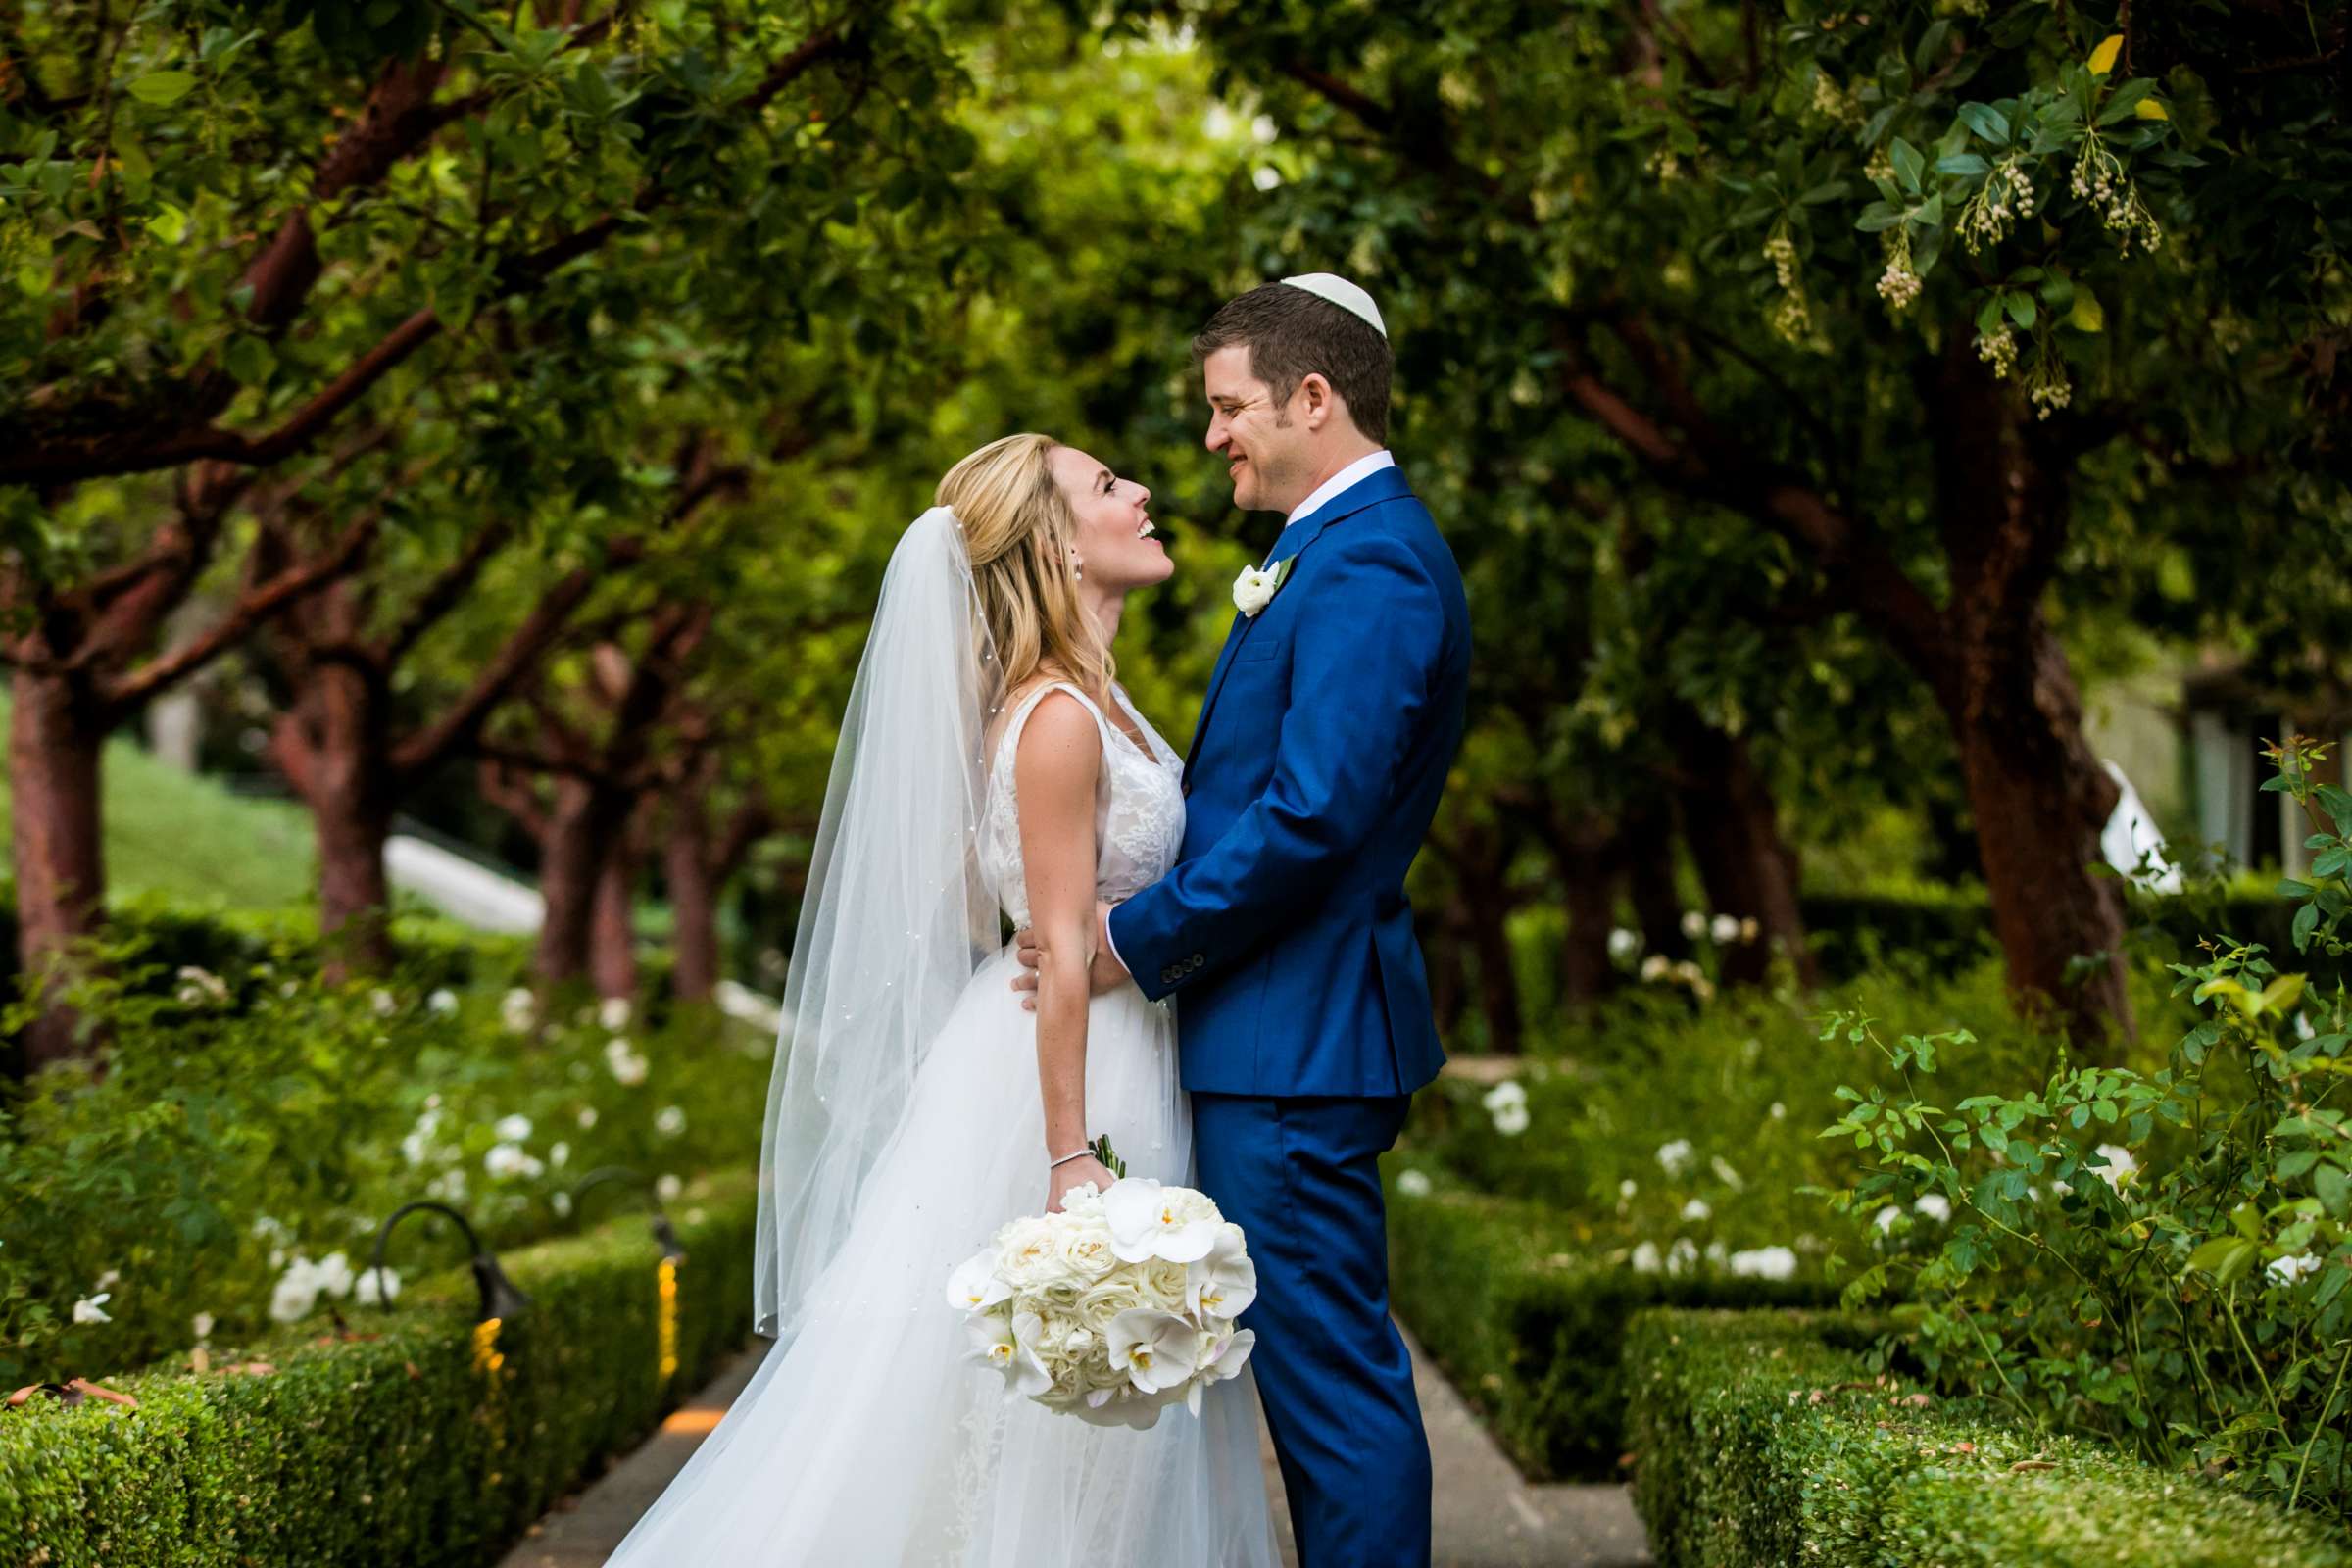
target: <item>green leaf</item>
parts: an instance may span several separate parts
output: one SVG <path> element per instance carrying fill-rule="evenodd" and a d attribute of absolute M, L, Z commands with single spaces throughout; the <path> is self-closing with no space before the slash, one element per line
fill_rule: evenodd
<path fill-rule="evenodd" d="M 2332 878 L 2343 874 L 2348 866 L 2352 866 L 2352 850 L 2339 846 L 2323 853 L 2316 857 L 2310 868 L 2311 874 L 2321 878 Z"/>
<path fill-rule="evenodd" d="M 2275 896 L 2289 899 L 2307 899 L 2317 890 L 2311 884 L 2291 878 L 2282 878 L 2274 889 Z"/>
<path fill-rule="evenodd" d="M 229 374 L 243 386 L 260 386 L 266 384 L 274 368 L 275 356 L 268 341 L 252 334 L 240 334 L 231 340 L 223 356 L 222 365 Z"/>
<path fill-rule="evenodd" d="M 1889 155 L 1898 177 L 1906 189 L 1916 195 L 1922 191 L 1921 178 L 1925 163 L 1923 155 L 1906 140 L 1898 136 L 1891 142 Z"/>
<path fill-rule="evenodd" d="M 2009 140 L 2010 127 L 2007 120 L 1991 106 L 1980 103 L 1967 103 L 1958 110 L 1959 116 L 1978 136 L 1996 146 L 2004 144 Z"/>
<path fill-rule="evenodd" d="M 2278 1180 L 2288 1181 L 2304 1175 L 2316 1165 L 2320 1157 L 2318 1151 L 2306 1148 L 2291 1151 L 2279 1157 L 2274 1166 L 2273 1173 Z"/>
<path fill-rule="evenodd" d="M 2004 291 L 2003 304 L 2009 318 L 2020 326 L 2031 329 L 2037 318 L 2037 308 L 2030 295 L 2019 291 Z"/>
<path fill-rule="evenodd" d="M 2313 1171 L 2313 1182 L 2315 1194 L 2331 1216 L 2340 1219 L 2346 1215 L 2348 1198 L 2352 1198 L 2352 1178 L 2348 1178 L 2344 1170 L 2332 1162 L 2323 1162 Z"/>
<path fill-rule="evenodd" d="M 2352 836 L 2352 794 L 2333 784 L 2320 784 L 2314 793 L 2321 806 L 2332 818 L 2340 835 Z"/>
<path fill-rule="evenodd" d="M 2000 294 L 1996 290 L 1988 296 L 1978 312 L 1975 321 L 1976 330 L 1981 334 L 1990 334 L 2000 323 L 2002 304 Z"/>
<path fill-rule="evenodd" d="M 2259 1255 L 2259 1248 L 2252 1242 L 2238 1236 L 2223 1236 L 2206 1242 L 2193 1251 L 2188 1260 L 2188 1267 L 2211 1275 L 2217 1284 L 2226 1287 L 2248 1274 Z"/>
<path fill-rule="evenodd" d="M 178 101 L 197 85 L 197 77 L 191 73 L 183 71 L 163 71 L 134 78 L 126 84 L 126 90 L 134 97 L 149 105 L 166 106 Z"/>
<path fill-rule="evenodd" d="M 2316 904 L 2306 904 L 2297 910 L 2291 925 L 2291 941 L 2298 952 L 2307 951 L 2309 942 L 2319 923 L 2321 911 Z"/>
<path fill-rule="evenodd" d="M 1990 165 L 1980 155 L 1971 152 L 1939 158 L 1934 168 L 1939 174 L 1967 177 L 1981 176 L 1989 172 Z"/>

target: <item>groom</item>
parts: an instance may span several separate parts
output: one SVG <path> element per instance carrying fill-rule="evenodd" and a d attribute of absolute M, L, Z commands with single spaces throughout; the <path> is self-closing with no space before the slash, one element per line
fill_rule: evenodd
<path fill-rule="evenodd" d="M 1181 996 L 1181 1081 L 1192 1094 L 1200 1185 L 1248 1234 L 1260 1293 L 1241 1321 L 1257 1332 L 1252 1363 L 1290 1499 L 1302 1568 L 1382 1568 L 1430 1562 L 1431 1468 L 1407 1353 L 1388 1313 L 1385 1219 L 1376 1157 L 1395 1144 L 1412 1094 L 1444 1060 L 1403 880 L 1432 819 L 1462 732 L 1471 635 L 1464 590 L 1450 551 L 1385 448 L 1392 359 L 1384 322 L 1369 295 L 1345 279 L 1320 272 L 1262 286 L 1224 305 L 1193 343 L 1211 412 L 1204 444 L 1228 462 L 1238 507 L 1288 516 L 1264 564 L 1236 584 L 1237 616 L 1211 677 L 1184 776 L 1189 817 L 1179 861 L 1165 878 L 1107 911 L 1095 975 L 1098 990 L 1132 979 L 1150 999 Z"/>

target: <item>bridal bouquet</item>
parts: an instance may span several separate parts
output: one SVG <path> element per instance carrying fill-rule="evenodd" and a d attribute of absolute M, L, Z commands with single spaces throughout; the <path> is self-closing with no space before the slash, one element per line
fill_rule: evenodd
<path fill-rule="evenodd" d="M 1002 1371 L 1008 1393 L 1101 1425 L 1153 1426 L 1164 1407 L 1182 1400 L 1198 1416 L 1203 1389 L 1240 1373 L 1255 1338 L 1233 1321 L 1256 1297 L 1255 1273 L 1241 1226 L 1224 1220 L 1214 1203 L 1199 1191 L 1125 1176 L 1102 1142 L 1096 1152 L 1119 1177 L 1105 1193 L 1087 1183 L 1064 1195 L 1062 1213 L 1014 1218 L 1000 1229 L 988 1246 L 956 1269 L 946 1288 L 949 1304 L 965 1313 L 974 1357 Z"/>

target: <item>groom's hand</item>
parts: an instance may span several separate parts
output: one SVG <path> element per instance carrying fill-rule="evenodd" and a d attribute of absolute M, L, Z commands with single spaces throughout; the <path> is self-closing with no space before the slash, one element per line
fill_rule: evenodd
<path fill-rule="evenodd" d="M 1098 903 L 1094 955 L 1089 968 L 1090 993 L 1098 997 L 1131 982 L 1132 977 L 1115 956 L 1107 935 L 1107 915 L 1112 906 L 1106 903 Z M 1025 927 L 1015 933 L 1020 969 L 1012 982 L 1012 988 L 1021 995 L 1023 1009 L 1035 1012 L 1041 953 L 1032 930 Z"/>

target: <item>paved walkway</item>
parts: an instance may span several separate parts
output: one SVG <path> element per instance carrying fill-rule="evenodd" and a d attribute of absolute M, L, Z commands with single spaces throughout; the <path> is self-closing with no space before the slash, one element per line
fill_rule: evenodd
<path fill-rule="evenodd" d="M 1626 1487 L 1611 1485 L 1531 1485 L 1523 1482 L 1451 1387 L 1414 1345 L 1416 1376 L 1433 1451 L 1435 1568 L 1635 1568 L 1650 1561 Z M 711 1384 L 668 1418 L 655 1436 L 580 1494 L 564 1499 L 503 1561 L 500 1568 L 597 1568 L 711 1428 L 758 1365 L 758 1349 L 741 1354 Z M 1292 1563 L 1287 1511 L 1269 1442 L 1265 1447 L 1266 1472 L 1288 1565 Z"/>

